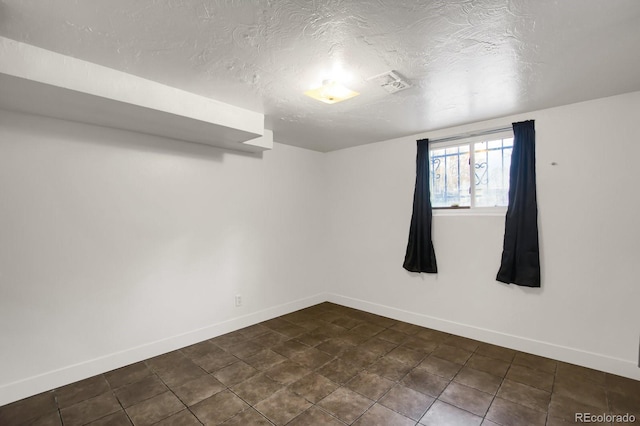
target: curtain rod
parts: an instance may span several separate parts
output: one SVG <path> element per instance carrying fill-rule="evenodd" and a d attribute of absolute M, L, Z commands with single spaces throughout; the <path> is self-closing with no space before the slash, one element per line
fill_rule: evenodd
<path fill-rule="evenodd" d="M 511 125 L 508 127 L 496 128 L 487 130 L 456 135 L 437 139 L 429 139 L 429 143 L 433 143 L 454 141 L 472 137 L 488 135 L 508 131 L 513 129 Z"/>

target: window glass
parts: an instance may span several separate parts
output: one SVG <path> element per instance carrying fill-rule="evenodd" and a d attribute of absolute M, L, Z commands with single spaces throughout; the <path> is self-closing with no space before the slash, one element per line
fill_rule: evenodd
<path fill-rule="evenodd" d="M 474 180 L 475 186 L 474 207 L 483 207 L 507 206 L 508 201 L 509 175 L 513 138 L 485 142 L 475 143 L 474 150 Z"/>
<path fill-rule="evenodd" d="M 469 160 L 470 162 L 469 144 L 465 145 L 433 150 L 430 151 L 431 159 L 431 185 L 432 203 L 433 207 L 453 207 L 470 206 L 470 195 L 469 191 L 470 183 L 470 179 Z"/>
<path fill-rule="evenodd" d="M 436 208 L 474 208 L 504 206 L 508 205 L 509 173 L 513 143 L 513 139 L 510 135 L 498 136 L 494 135 L 483 141 L 472 140 L 462 141 L 455 145 L 439 146 L 436 142 L 430 149 L 430 159 L 431 163 L 430 178 L 432 206 Z"/>

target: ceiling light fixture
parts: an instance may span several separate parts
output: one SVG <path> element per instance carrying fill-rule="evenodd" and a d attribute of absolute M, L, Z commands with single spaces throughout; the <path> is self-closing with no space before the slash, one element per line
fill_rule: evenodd
<path fill-rule="evenodd" d="M 322 85 L 313 89 L 304 92 L 304 94 L 312 98 L 328 104 L 332 104 L 346 100 L 359 95 L 360 94 L 346 87 L 334 80 L 323 80 Z"/>

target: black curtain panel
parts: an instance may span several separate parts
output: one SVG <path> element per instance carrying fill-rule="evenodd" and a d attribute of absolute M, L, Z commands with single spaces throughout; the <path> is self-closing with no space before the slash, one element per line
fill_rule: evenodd
<path fill-rule="evenodd" d="M 501 282 L 530 287 L 540 287 L 540 270 L 537 211 L 535 159 L 535 136 L 534 121 L 530 120 L 513 124 L 514 139 L 510 172 L 509 198 L 505 224 L 505 231 L 501 264 L 496 280 Z"/>
<path fill-rule="evenodd" d="M 411 220 L 409 238 L 403 267 L 408 271 L 415 272 L 437 273 L 437 267 L 435 254 L 431 236 L 432 220 L 432 210 L 430 197 L 429 174 L 429 148 L 428 139 L 417 140 L 416 179 L 413 204 L 413 211 Z"/>

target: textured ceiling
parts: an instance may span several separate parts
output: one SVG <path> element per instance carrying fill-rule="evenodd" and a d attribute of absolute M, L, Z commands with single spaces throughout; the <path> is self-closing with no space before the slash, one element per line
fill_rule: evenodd
<path fill-rule="evenodd" d="M 640 0 L 431 0 L 419 1 L 397 0 L 356 1 L 222 0 L 0 0 L 0 35 L 23 42 L 147 78 L 234 105 L 266 114 L 266 127 L 273 130 L 275 141 L 322 151 L 328 151 L 459 124 L 633 91 L 640 89 Z M 302 93 L 338 65 L 350 76 L 348 86 L 362 93 L 358 97 L 329 106 L 306 97 Z M 394 69 L 412 82 L 413 88 L 391 95 L 367 78 Z"/>

